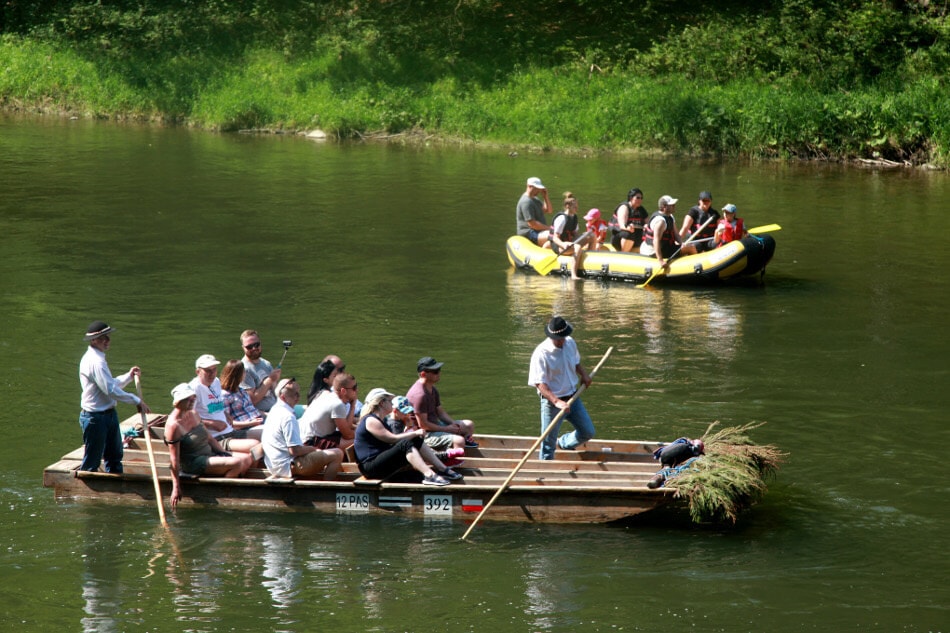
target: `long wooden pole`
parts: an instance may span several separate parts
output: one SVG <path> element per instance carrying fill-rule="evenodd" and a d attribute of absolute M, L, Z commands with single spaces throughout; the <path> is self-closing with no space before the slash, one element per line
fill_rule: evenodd
<path fill-rule="evenodd" d="M 573 404 L 586 389 L 586 385 L 582 384 L 568 402 L 568 406 L 560 411 L 544 430 L 540 436 L 528 450 L 509 476 L 490 500 L 483 508 L 461 539 L 465 540 L 489 509 L 507 488 L 516 475 L 535 451 L 568 412 Z M 614 349 L 611 345 L 590 374 L 591 380 L 611 354 Z"/>
<path fill-rule="evenodd" d="M 150 464 L 151 474 L 155 492 L 155 496 L 160 520 L 164 528 L 169 528 L 166 517 L 154 454 L 151 446 L 149 426 L 147 417 L 144 411 L 140 411 L 143 425 L 144 441 L 146 445 Z M 134 379 L 138 397 L 143 400 L 140 381 L 137 374 Z"/>

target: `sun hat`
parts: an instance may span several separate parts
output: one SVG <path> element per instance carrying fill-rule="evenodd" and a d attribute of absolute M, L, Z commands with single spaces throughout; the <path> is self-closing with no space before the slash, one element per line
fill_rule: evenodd
<path fill-rule="evenodd" d="M 733 204 L 726 204 L 722 209 L 723 212 L 728 213 L 736 213 L 737 211 L 737 207 Z"/>
<path fill-rule="evenodd" d="M 541 179 L 537 177 L 531 177 L 527 179 L 527 185 L 539 189 L 547 189 L 542 183 Z"/>
<path fill-rule="evenodd" d="M 431 356 L 427 356 L 419 359 L 417 366 L 417 372 L 430 371 L 435 371 L 441 368 L 444 363 L 438 362 Z"/>
<path fill-rule="evenodd" d="M 661 208 L 664 206 L 668 206 L 675 205 L 679 200 L 668 195 L 664 195 L 659 199 L 658 203 L 658 207 Z"/>
<path fill-rule="evenodd" d="M 395 396 L 383 388 L 374 388 L 368 393 L 363 407 L 375 407 L 385 398 Z"/>
<path fill-rule="evenodd" d="M 115 330 L 104 322 L 97 320 L 90 324 L 84 336 L 84 340 L 88 342 L 115 331 Z"/>
<path fill-rule="evenodd" d="M 706 191 L 702 191 L 699 195 L 699 200 L 706 200 L 704 199 L 712 200 L 712 194 L 708 190 Z"/>
<path fill-rule="evenodd" d="M 549 338 L 558 339 L 562 339 L 570 336 L 573 331 L 573 326 L 562 317 L 558 316 L 554 316 L 545 327 L 545 333 Z"/>
<path fill-rule="evenodd" d="M 213 355 L 209 354 L 203 354 L 196 359 L 195 365 L 196 369 L 204 369 L 218 366 L 220 363 Z"/>
<path fill-rule="evenodd" d="M 188 398 L 195 396 L 195 392 L 189 383 L 180 383 L 172 389 L 171 393 L 173 401 L 173 405 L 176 405 L 180 402 Z"/>
<path fill-rule="evenodd" d="M 393 405 L 394 409 L 399 411 L 404 414 L 411 414 L 415 411 L 413 406 L 405 396 L 396 396 L 393 400 Z"/>
<path fill-rule="evenodd" d="M 598 208 L 591 208 L 584 217 L 588 221 L 596 220 L 601 218 L 601 214 Z"/>

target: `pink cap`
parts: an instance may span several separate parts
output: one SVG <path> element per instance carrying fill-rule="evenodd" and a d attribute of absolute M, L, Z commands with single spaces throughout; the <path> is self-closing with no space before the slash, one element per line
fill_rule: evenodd
<path fill-rule="evenodd" d="M 596 208 L 591 208 L 585 216 L 585 220 L 591 221 L 592 220 L 596 220 L 601 218 L 600 210 Z"/>

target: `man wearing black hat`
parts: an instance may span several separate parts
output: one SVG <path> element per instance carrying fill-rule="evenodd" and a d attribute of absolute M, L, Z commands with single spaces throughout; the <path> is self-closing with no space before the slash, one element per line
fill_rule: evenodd
<path fill-rule="evenodd" d="M 554 316 L 545 327 L 547 338 L 535 348 L 530 363 L 528 384 L 535 387 L 540 398 L 541 412 L 541 428 L 543 433 L 561 410 L 568 410 L 562 419 L 570 421 L 575 430 L 558 438 L 559 423 L 546 437 L 541 445 L 540 460 L 553 460 L 556 448 L 572 450 L 595 436 L 594 424 L 579 397 L 568 407 L 568 403 L 579 387 L 578 378 L 587 387 L 593 381 L 581 362 L 581 358 L 575 341 L 571 336 L 573 326 L 560 316 Z"/>
<path fill-rule="evenodd" d="M 117 401 L 136 405 L 139 411 L 146 414 L 151 411 L 144 402 L 134 394 L 127 393 L 121 389 L 132 381 L 134 376 L 141 376 L 141 369 L 135 365 L 125 374 L 113 379 L 105 357 L 110 345 L 110 334 L 115 330 L 102 321 L 94 321 L 88 328 L 83 339 L 90 344 L 79 365 L 79 376 L 82 389 L 80 421 L 85 449 L 85 454 L 79 469 L 83 471 L 98 471 L 101 462 L 105 459 L 105 471 L 111 473 L 122 473 L 123 446 L 118 417 L 115 408 Z"/>

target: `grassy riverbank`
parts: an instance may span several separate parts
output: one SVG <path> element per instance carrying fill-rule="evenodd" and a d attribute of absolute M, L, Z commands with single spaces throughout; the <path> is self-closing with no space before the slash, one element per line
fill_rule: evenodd
<path fill-rule="evenodd" d="M 717 2 L 698 14 L 658 0 L 633 7 L 607 1 L 600 8 L 514 1 L 500 5 L 477 0 L 450 3 L 393 1 L 362 6 L 342 1 L 283 3 L 254 0 L 203 2 L 168 0 L 143 8 L 136 2 L 54 2 L 47 11 L 11 15 L 8 1 L 0 47 L 0 98 L 7 107 L 173 122 L 226 131 L 245 129 L 321 130 L 340 137 L 421 133 L 477 142 L 546 148 L 582 148 L 759 157 L 874 158 L 950 166 L 950 101 L 945 70 L 950 60 L 947 18 L 915 3 L 900 4 L 796 0 L 766 3 Z"/>

